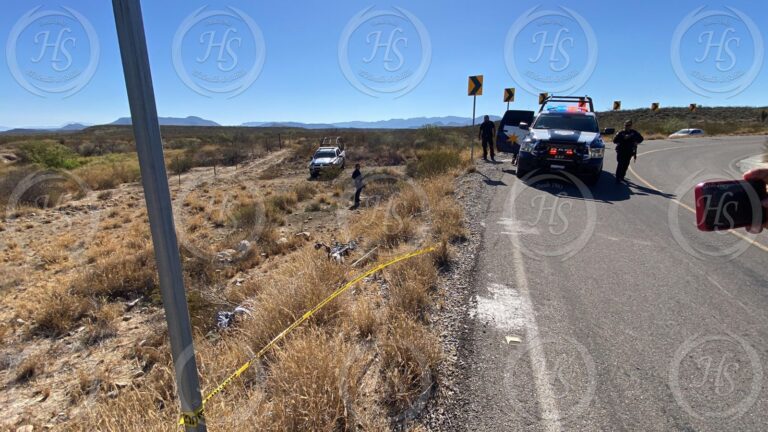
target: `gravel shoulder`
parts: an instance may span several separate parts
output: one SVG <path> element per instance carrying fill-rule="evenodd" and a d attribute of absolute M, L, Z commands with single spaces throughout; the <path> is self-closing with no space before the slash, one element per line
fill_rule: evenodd
<path fill-rule="evenodd" d="M 427 431 L 449 431 L 466 430 L 465 415 L 469 402 L 462 390 L 469 376 L 468 371 L 472 367 L 471 342 L 473 332 L 471 312 L 473 300 L 476 296 L 475 276 L 478 254 L 482 246 L 486 215 L 495 191 L 493 185 L 501 179 L 505 170 L 509 171 L 512 167 L 509 162 L 493 164 L 480 160 L 475 164 L 476 170 L 463 175 L 456 179 L 455 186 L 456 196 L 465 213 L 465 223 L 468 233 L 467 241 L 455 246 L 455 255 L 452 267 L 442 275 L 439 296 L 441 304 L 431 317 L 433 327 L 439 329 L 445 357 L 438 372 L 438 382 L 436 386 L 436 394 L 422 416 L 422 424 Z"/>

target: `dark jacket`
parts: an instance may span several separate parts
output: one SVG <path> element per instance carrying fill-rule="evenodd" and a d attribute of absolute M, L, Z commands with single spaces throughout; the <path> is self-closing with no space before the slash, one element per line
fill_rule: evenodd
<path fill-rule="evenodd" d="M 355 169 L 352 174 L 352 179 L 354 179 L 356 189 L 361 189 L 364 187 L 363 178 L 361 173 L 359 169 Z"/>
<path fill-rule="evenodd" d="M 613 141 L 616 145 L 616 152 L 621 155 L 636 155 L 637 151 L 637 145 L 643 142 L 644 138 L 640 133 L 633 129 L 628 130 L 630 131 L 623 130 L 617 133 Z"/>
<path fill-rule="evenodd" d="M 480 125 L 479 136 L 484 139 L 489 139 L 493 138 L 495 130 L 495 125 L 493 121 L 489 120 L 485 121 Z"/>

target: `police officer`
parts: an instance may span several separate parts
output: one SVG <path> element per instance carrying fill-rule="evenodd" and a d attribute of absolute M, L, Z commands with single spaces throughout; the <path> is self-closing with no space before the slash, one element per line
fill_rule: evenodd
<path fill-rule="evenodd" d="M 643 142 L 644 139 L 641 134 L 632 128 L 633 124 L 631 120 L 627 120 L 624 124 L 624 129 L 615 136 L 613 141 L 616 145 L 617 158 L 616 183 L 624 181 L 626 173 L 632 158 L 637 159 L 637 145 Z"/>
<path fill-rule="evenodd" d="M 495 125 L 493 121 L 491 121 L 488 115 L 485 115 L 483 123 L 480 126 L 479 133 L 479 137 L 482 141 L 483 153 L 483 158 L 486 162 L 487 160 L 488 147 L 490 147 L 491 160 L 495 162 L 495 154 L 493 144 L 493 138 L 495 134 Z"/>

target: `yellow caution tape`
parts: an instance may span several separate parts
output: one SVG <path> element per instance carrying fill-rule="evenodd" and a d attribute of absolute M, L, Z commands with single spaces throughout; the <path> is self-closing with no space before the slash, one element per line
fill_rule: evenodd
<path fill-rule="evenodd" d="M 193 426 L 197 426 L 204 415 L 204 407 L 207 402 L 245 372 L 260 358 L 265 354 L 287 335 L 344 292 L 364 279 L 392 265 L 433 251 L 437 248 L 431 246 L 426 248 L 397 257 L 385 263 L 379 265 L 365 272 L 339 288 L 313 308 L 307 312 L 289 326 L 274 338 L 255 355 L 228 377 L 212 391 L 204 397 L 201 408 L 193 412 L 184 412 L 178 422 L 179 425 Z"/>

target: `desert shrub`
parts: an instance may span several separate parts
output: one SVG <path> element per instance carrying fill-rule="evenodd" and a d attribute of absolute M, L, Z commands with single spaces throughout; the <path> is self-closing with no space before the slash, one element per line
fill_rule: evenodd
<path fill-rule="evenodd" d="M 172 157 L 168 163 L 168 169 L 174 174 L 181 174 L 190 171 L 194 166 L 194 158 L 186 153 L 183 155 Z"/>
<path fill-rule="evenodd" d="M 265 203 L 267 207 L 273 207 L 285 213 L 290 213 L 298 201 L 296 192 L 289 192 L 273 195 L 267 198 L 266 203 Z"/>
<path fill-rule="evenodd" d="M 32 166 L 23 166 L 9 170 L 5 176 L 0 179 L 0 202 L 4 207 L 13 206 L 28 206 L 40 208 L 48 208 L 55 207 L 64 203 L 67 194 L 74 194 L 77 198 L 84 192 L 74 178 L 65 173 L 49 170 L 39 170 Z"/>
<path fill-rule="evenodd" d="M 22 162 L 35 163 L 43 166 L 47 168 L 60 169 L 73 169 L 81 165 L 81 161 L 78 155 L 70 148 L 52 141 L 31 141 L 23 144 L 19 146 L 19 155 Z"/>
<path fill-rule="evenodd" d="M 459 152 L 448 150 L 431 150 L 420 153 L 417 159 L 408 163 L 406 167 L 406 171 L 409 176 L 417 178 L 423 178 L 438 175 L 449 171 L 460 166 L 462 163 Z"/>
<path fill-rule="evenodd" d="M 258 350 L 288 326 L 296 319 L 318 304 L 343 282 L 345 275 L 345 269 L 329 260 L 324 255 L 311 248 L 303 248 L 293 254 L 293 259 L 274 272 L 268 284 L 253 280 L 245 283 L 243 289 L 256 293 L 252 318 L 244 328 L 252 348 Z M 337 322 L 339 315 L 345 304 L 343 296 L 330 303 L 311 318 L 311 325 L 332 325 Z"/>
<path fill-rule="evenodd" d="M 83 180 L 91 189 L 98 190 L 112 189 L 124 183 L 138 182 L 141 177 L 138 160 L 134 158 L 116 157 L 105 156 L 89 163 L 73 171 L 73 174 Z"/>
<path fill-rule="evenodd" d="M 406 316 L 394 314 L 388 320 L 389 324 L 387 333 L 377 344 L 381 356 L 384 400 L 390 409 L 391 415 L 396 416 L 408 412 L 415 415 L 422 409 L 435 385 L 437 368 L 442 358 L 438 338 L 421 325 Z"/>
<path fill-rule="evenodd" d="M 147 246 L 140 250 L 123 253 L 116 253 L 103 259 L 72 282 L 72 292 L 79 296 L 113 299 L 131 299 L 138 296 L 156 296 L 158 284 L 154 256 L 151 247 Z"/>
<path fill-rule="evenodd" d="M 246 160 L 248 155 L 244 148 L 237 146 L 227 146 L 220 149 L 219 155 L 219 159 L 221 164 L 229 166 L 234 165 L 241 163 Z"/>
<path fill-rule="evenodd" d="M 430 292 L 435 286 L 437 282 L 437 272 L 432 260 L 429 256 L 419 256 L 406 262 L 394 265 L 385 270 L 384 277 L 389 283 L 390 304 L 393 308 L 410 316 L 420 317 L 430 303 Z"/>
<path fill-rule="evenodd" d="M 34 325 L 31 329 L 31 334 L 48 337 L 57 337 L 62 335 L 69 331 L 73 325 L 88 314 L 93 308 L 93 304 L 85 298 L 74 295 L 70 292 L 58 290 L 53 290 L 40 300 L 34 313 L 33 318 Z"/>
<path fill-rule="evenodd" d="M 271 425 L 274 430 L 291 431 L 307 430 L 330 431 L 352 431 L 358 428 L 358 422 L 355 418 L 355 406 L 360 393 L 361 381 L 368 356 L 356 353 L 354 346 L 346 342 L 339 336 L 329 336 L 323 332 L 311 329 L 302 332 L 287 343 L 284 349 L 277 350 L 267 385 L 267 391 L 272 397 L 273 410 Z"/>
<path fill-rule="evenodd" d="M 295 194 L 298 201 L 303 201 L 314 197 L 317 192 L 317 190 L 313 184 L 309 183 L 302 182 L 294 187 L 293 191 Z"/>

